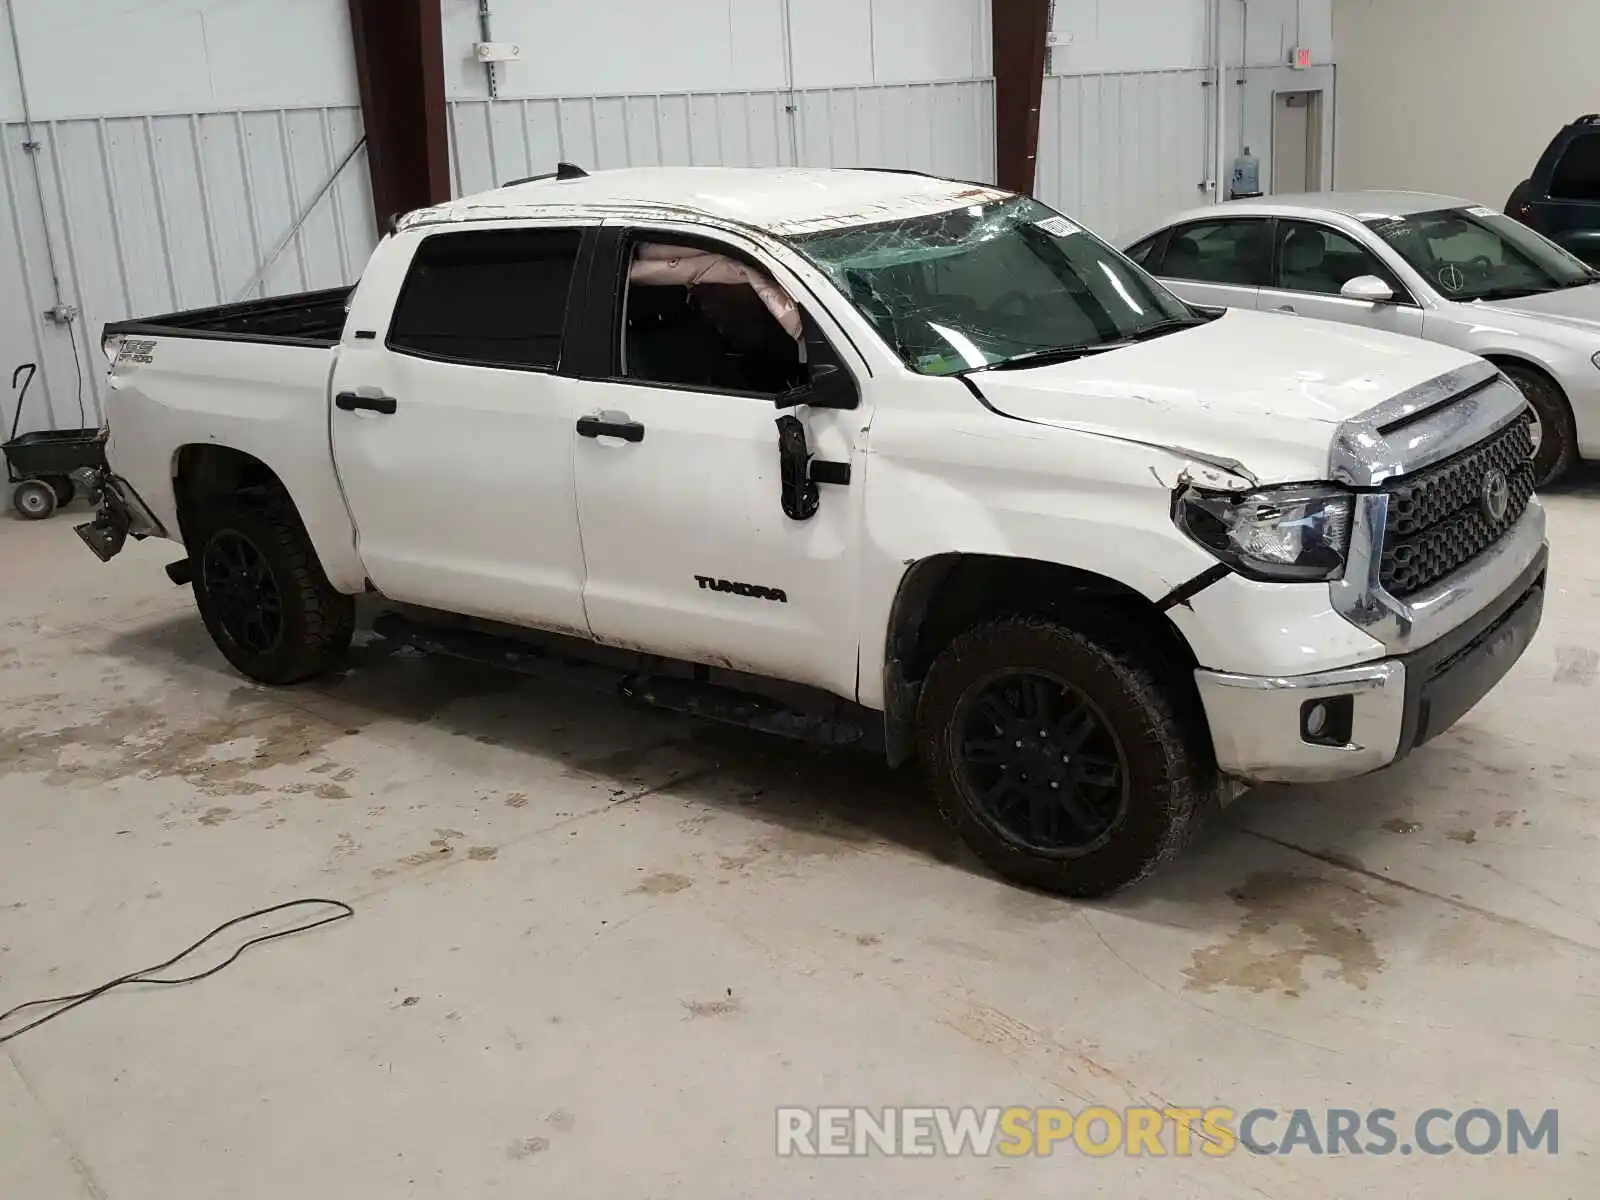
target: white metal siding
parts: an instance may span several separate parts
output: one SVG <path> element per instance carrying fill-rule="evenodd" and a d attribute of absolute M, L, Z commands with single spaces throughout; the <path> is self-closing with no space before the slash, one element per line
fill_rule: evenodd
<path fill-rule="evenodd" d="M 62 297 L 83 311 L 75 326 L 85 422 L 97 423 L 104 371 L 98 332 L 106 322 L 234 301 L 361 135 L 360 112 L 354 105 L 38 122 L 34 129 Z M 452 173 L 458 193 L 482 190 L 511 178 L 549 170 L 562 158 L 597 168 L 651 164 L 905 166 L 963 178 L 990 179 L 994 174 L 992 81 L 817 89 L 790 94 L 781 91 L 452 103 Z M 21 124 L 0 125 L 0 276 L 20 285 L 0 290 L 0 367 L 38 361 L 41 368 L 23 417 L 22 429 L 75 426 L 80 422 L 78 377 L 68 330 L 41 317 L 55 302 L 44 232 Z M 251 295 L 270 295 L 355 282 L 376 238 L 363 151 L 319 202 Z M 9 429 L 12 399 L 0 404 Z"/>
<path fill-rule="evenodd" d="M 358 108 L 342 106 L 39 122 L 33 126 L 62 297 L 83 311 L 74 327 L 83 374 L 84 416 L 96 424 L 104 365 L 98 332 L 106 322 L 235 301 L 362 134 Z M 0 278 L 18 283 L 0 290 L 0 344 L 5 378 L 19 362 L 37 361 L 41 368 L 23 416 L 23 428 L 75 426 L 79 423 L 77 378 L 68 330 L 41 317 L 55 302 L 44 230 L 22 125 L 0 125 Z M 251 295 L 263 295 L 341 285 L 356 280 L 376 238 L 363 152 L 357 154 L 308 217 Z M 13 397 L 0 404 L 9 428 Z"/>
<path fill-rule="evenodd" d="M 994 172 L 992 80 L 966 80 L 954 82 L 813 89 L 790 93 L 780 90 L 451 102 L 453 182 L 459 195 L 487 189 L 512 179 L 553 170 L 557 161 L 570 161 L 589 169 L 652 165 L 805 166 L 903 166 L 961 178 L 991 180 Z"/>
<path fill-rule="evenodd" d="M 1203 86 L 1209 75 L 1203 69 L 1173 71 L 1050 77 L 1044 82 L 1035 193 L 1042 200 L 1075 218 L 1108 240 L 1142 222 L 1204 201 L 1207 195 L 1200 185 L 1211 173 L 1207 157 L 1209 88 Z"/>

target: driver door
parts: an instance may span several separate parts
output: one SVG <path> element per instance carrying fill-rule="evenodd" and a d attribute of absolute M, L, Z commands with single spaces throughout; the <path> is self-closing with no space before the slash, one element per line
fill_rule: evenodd
<path fill-rule="evenodd" d="M 722 254 L 763 272 L 791 297 L 806 294 L 752 244 L 730 234 L 709 238 L 703 229 L 611 224 L 596 255 L 589 312 L 605 337 L 584 368 L 574 454 L 579 521 L 586 573 L 583 599 L 589 629 L 605 643 L 814 686 L 853 700 L 857 688 L 857 541 L 861 522 L 867 399 L 857 384 L 858 410 L 775 407 L 775 392 L 751 385 L 755 376 L 727 367 L 728 330 L 711 304 L 709 317 L 692 304 L 694 288 L 639 282 L 639 247 L 682 246 Z M 817 509 L 807 520 L 791 519 L 782 506 L 778 418 L 797 419 L 816 459 L 837 464 L 835 482 L 817 483 Z M 845 343 L 824 313 L 811 312 L 810 362 L 829 356 L 855 380 L 865 379 L 865 364 L 834 351 Z M 771 335 L 779 326 L 747 286 L 742 318 L 772 320 Z M 786 347 L 798 364 L 791 336 Z"/>
<path fill-rule="evenodd" d="M 1424 314 L 1402 282 L 1372 252 L 1344 232 L 1318 222 L 1278 220 L 1274 240 L 1272 285 L 1260 291 L 1260 310 L 1349 324 L 1413 336 L 1422 336 Z M 1394 290 L 1394 301 L 1380 304 L 1345 298 L 1339 291 L 1351 279 L 1368 275 L 1380 278 Z"/>

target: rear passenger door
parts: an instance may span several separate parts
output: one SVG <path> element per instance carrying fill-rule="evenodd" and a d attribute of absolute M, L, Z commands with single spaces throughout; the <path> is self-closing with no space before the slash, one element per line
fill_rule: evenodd
<path fill-rule="evenodd" d="M 1234 218 L 1196 222 L 1171 229 L 1158 263 L 1144 265 L 1185 301 L 1203 305 L 1253 309 L 1258 307 L 1259 288 L 1269 281 L 1271 254 L 1270 221 L 1265 218 Z"/>
<path fill-rule="evenodd" d="M 565 632 L 587 634 L 582 605 L 583 564 L 578 535 L 573 465 L 574 423 L 580 414 L 575 382 L 559 376 L 572 291 L 592 235 L 576 224 L 423 229 L 397 235 L 416 241 L 413 255 L 381 255 L 398 277 L 361 288 L 351 313 L 333 376 L 332 444 L 338 473 L 357 531 L 359 556 L 372 583 L 387 596 L 403 602 Z"/>
<path fill-rule="evenodd" d="M 1424 314 L 1406 287 L 1372 250 L 1344 232 L 1319 222 L 1280 220 L 1276 222 L 1273 259 L 1274 279 L 1260 294 L 1260 309 L 1384 330 L 1414 336 L 1421 336 Z M 1360 276 L 1376 276 L 1392 288 L 1394 300 L 1380 304 L 1346 298 L 1340 294 L 1345 283 Z"/>

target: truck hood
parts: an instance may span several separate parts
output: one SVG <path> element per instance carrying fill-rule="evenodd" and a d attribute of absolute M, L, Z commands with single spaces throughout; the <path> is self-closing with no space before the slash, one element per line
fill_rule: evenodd
<path fill-rule="evenodd" d="M 1235 462 L 1262 484 L 1325 479 L 1335 426 L 1390 398 L 1476 361 L 1462 351 L 1407 337 L 1283 315 L 1231 310 L 1209 324 L 1067 363 L 1004 371 L 977 372 L 968 377 L 991 407 L 1004 416 L 1159 447 L 1179 459 L 1198 455 L 1216 462 Z"/>
<path fill-rule="evenodd" d="M 1486 309 L 1496 314 L 1504 314 L 1535 319 L 1546 325 L 1556 325 L 1600 338 L 1600 280 L 1583 287 L 1567 288 L 1531 296 L 1499 301 L 1480 302 L 1465 306 L 1470 309 Z"/>

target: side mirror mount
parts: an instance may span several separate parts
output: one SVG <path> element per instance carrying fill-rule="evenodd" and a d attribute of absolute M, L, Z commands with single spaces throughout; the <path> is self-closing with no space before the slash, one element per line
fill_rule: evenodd
<path fill-rule="evenodd" d="M 859 397 L 852 377 L 839 366 L 831 363 L 818 363 L 811 368 L 809 381 L 779 393 L 775 398 L 775 405 L 780 411 L 804 405 L 816 408 L 853 409 L 859 405 Z"/>
<path fill-rule="evenodd" d="M 1339 293 L 1345 298 L 1377 305 L 1393 302 L 1395 293 L 1389 284 L 1374 275 L 1356 276 L 1346 282 Z"/>

